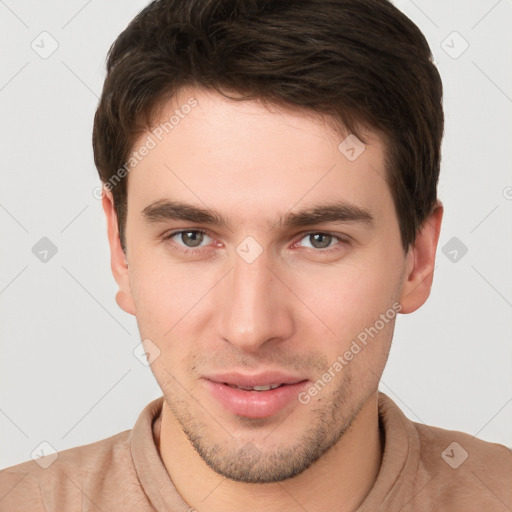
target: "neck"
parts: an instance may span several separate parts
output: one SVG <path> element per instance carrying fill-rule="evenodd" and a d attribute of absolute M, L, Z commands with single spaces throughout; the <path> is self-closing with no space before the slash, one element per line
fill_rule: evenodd
<path fill-rule="evenodd" d="M 300 512 L 323 512 L 327 510 L 336 510 L 340 512 L 350 512 L 357 509 L 373 486 L 379 472 L 384 444 L 379 428 L 377 392 L 370 396 L 348 430 L 332 448 L 306 470 L 293 478 L 270 484 L 250 484 L 229 480 L 216 473 L 205 464 L 188 440 L 164 400 L 161 417 L 160 434 L 157 438 L 158 448 L 167 471 L 178 492 L 189 505 L 199 511 L 220 512 L 261 511 Z"/>

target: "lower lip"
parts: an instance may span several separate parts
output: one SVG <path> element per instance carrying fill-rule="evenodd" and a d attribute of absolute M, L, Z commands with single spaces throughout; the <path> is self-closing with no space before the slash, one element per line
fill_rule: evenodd
<path fill-rule="evenodd" d="M 208 388 L 211 393 L 227 410 L 236 415 L 251 418 L 265 418 L 276 414 L 290 404 L 294 402 L 298 403 L 298 395 L 307 385 L 308 381 L 304 381 L 294 384 L 289 384 L 273 389 L 266 391 L 247 391 L 233 388 L 225 384 L 211 381 L 206 379 L 205 381 Z"/>

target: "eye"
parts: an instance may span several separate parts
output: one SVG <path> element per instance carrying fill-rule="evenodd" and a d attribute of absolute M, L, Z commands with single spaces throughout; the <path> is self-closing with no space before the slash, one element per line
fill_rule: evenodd
<path fill-rule="evenodd" d="M 199 248 L 201 249 L 205 246 L 201 246 L 202 242 L 206 239 L 212 240 L 206 232 L 201 230 L 183 230 L 179 231 L 175 231 L 165 236 L 165 241 L 171 241 L 178 246 L 179 250 L 187 252 L 192 249 Z"/>
<path fill-rule="evenodd" d="M 182 230 L 174 231 L 163 237 L 165 242 L 172 242 L 173 249 L 186 253 L 200 253 L 206 250 L 213 240 L 204 230 L 196 230 L 190 229 L 188 230 Z M 301 246 L 316 253 L 328 253 L 337 252 L 350 242 L 339 236 L 323 232 L 311 232 L 306 234 L 293 246 Z M 302 245 L 303 240 L 307 242 L 307 245 Z"/>
<path fill-rule="evenodd" d="M 336 242 L 348 243 L 347 241 L 337 236 L 328 233 L 320 232 L 310 232 L 305 235 L 296 245 L 300 245 L 300 241 L 305 240 L 309 241 L 309 245 L 304 246 L 311 249 L 320 249 L 316 252 L 333 252 L 331 251 L 324 251 L 325 249 L 329 249 L 337 244 Z"/>

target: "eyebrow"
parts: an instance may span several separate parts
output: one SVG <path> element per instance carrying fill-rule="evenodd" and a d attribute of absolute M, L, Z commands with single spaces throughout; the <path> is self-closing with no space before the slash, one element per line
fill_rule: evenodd
<path fill-rule="evenodd" d="M 288 212 L 279 216 L 277 221 L 272 224 L 272 229 L 276 227 L 303 227 L 328 222 L 360 223 L 370 227 L 374 226 L 375 220 L 370 211 L 350 203 L 342 201 L 331 201 L 326 203 L 309 206 L 305 209 L 295 212 Z M 214 210 L 197 206 L 179 201 L 166 199 L 160 199 L 145 207 L 141 212 L 144 219 L 148 224 L 152 224 L 172 220 L 180 220 L 227 228 L 231 231 L 231 222 L 223 217 L 221 213 Z"/>

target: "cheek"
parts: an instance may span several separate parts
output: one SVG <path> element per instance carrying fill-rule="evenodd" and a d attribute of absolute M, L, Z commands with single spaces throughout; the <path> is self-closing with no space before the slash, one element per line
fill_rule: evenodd
<path fill-rule="evenodd" d="M 131 260 L 132 268 L 130 275 L 130 284 L 132 296 L 136 307 L 136 314 L 141 334 L 147 337 L 161 338 L 174 326 L 185 313 L 188 304 L 196 300 L 196 283 L 193 275 L 185 271 L 185 267 L 167 265 L 141 254 L 132 256 Z"/>
<path fill-rule="evenodd" d="M 400 274 L 397 270 L 397 262 L 373 257 L 334 267 L 318 267 L 315 271 L 303 272 L 294 276 L 292 287 L 297 296 L 301 298 L 317 319 L 309 315 L 311 319 L 310 323 L 314 321 L 325 328 L 326 340 L 331 339 L 333 348 L 340 349 L 340 344 L 348 343 L 361 332 L 372 325 L 396 303 L 399 293 Z M 383 331 L 388 331 L 388 324 Z"/>
<path fill-rule="evenodd" d="M 368 262 L 364 264 L 345 265 L 336 269 L 329 269 L 328 271 L 316 272 L 306 280 L 302 289 L 304 294 L 308 290 L 306 297 L 311 297 L 317 305 L 318 311 L 323 311 L 335 321 L 346 321 L 348 317 L 355 321 L 378 315 L 391 306 L 399 288 L 400 277 L 396 270 L 379 264 L 383 262 Z"/>

